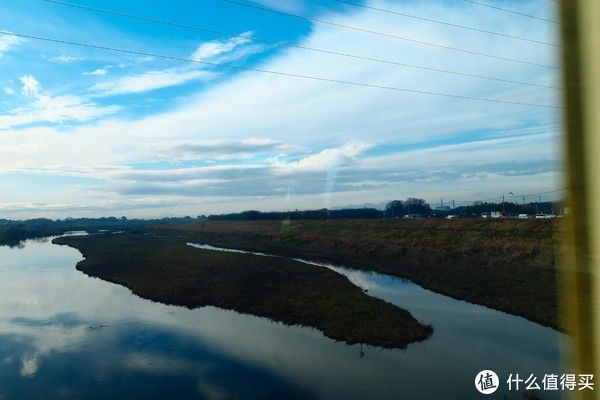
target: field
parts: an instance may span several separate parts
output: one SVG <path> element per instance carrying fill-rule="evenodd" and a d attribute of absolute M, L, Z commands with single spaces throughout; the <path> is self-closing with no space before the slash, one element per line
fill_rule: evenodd
<path fill-rule="evenodd" d="M 266 257 L 198 249 L 188 246 L 181 239 L 152 237 L 146 234 L 105 234 L 56 238 L 53 243 L 70 245 L 80 250 L 86 259 L 77 264 L 78 269 L 89 275 L 126 286 L 136 295 L 159 302 L 192 308 L 210 305 L 267 318 L 289 324 L 308 326 L 319 329 L 328 337 L 351 344 L 361 343 L 390 348 L 402 348 L 410 343 L 426 339 L 432 332 L 431 326 L 422 325 L 406 311 L 382 300 L 368 296 L 345 277 L 328 269 L 280 257 Z"/>
<path fill-rule="evenodd" d="M 225 247 L 244 249 L 329 262 L 410 279 L 430 290 L 517 315 L 550 327 L 558 328 L 557 303 L 557 270 L 555 266 L 556 232 L 556 220 L 486 220 L 474 219 L 454 220 L 418 219 L 410 220 L 239 221 L 211 221 L 181 225 L 155 226 L 154 231 L 165 236 Z"/>

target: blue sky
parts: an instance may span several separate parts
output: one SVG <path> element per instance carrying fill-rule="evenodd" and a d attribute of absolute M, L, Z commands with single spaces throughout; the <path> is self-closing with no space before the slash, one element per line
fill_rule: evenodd
<path fill-rule="evenodd" d="M 485 199 L 508 193 L 537 193 L 561 187 L 560 150 L 560 109 L 495 103 L 316 81 L 197 63 L 189 63 L 0 35 L 0 218 L 120 215 L 143 217 L 215 213 L 253 209 L 303 209 L 383 202 L 415 195 L 431 201 Z M 466 30 L 330 0 L 238 0 L 263 10 L 219 0 L 197 2 L 119 1 L 72 0 L 76 4 L 188 25 L 222 34 L 151 23 L 38 0 L 3 0 L 0 4 L 0 31 L 45 37 L 220 64 L 417 90 L 560 107 L 559 76 L 556 47 Z M 558 43 L 556 24 L 461 1 L 367 0 L 364 5 L 550 43 Z M 489 4 L 548 19 L 556 19 L 552 0 L 485 0 Z M 338 56 L 303 49 L 298 46 L 327 50 L 402 63 L 528 83 L 523 85 Z M 482 56 L 344 28 L 339 24 L 547 66 L 539 66 Z M 339 26 L 284 15 L 280 11 L 333 22 Z"/>

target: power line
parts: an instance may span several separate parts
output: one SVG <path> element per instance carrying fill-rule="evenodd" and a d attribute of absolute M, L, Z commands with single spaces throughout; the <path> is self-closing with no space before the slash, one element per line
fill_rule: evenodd
<path fill-rule="evenodd" d="M 240 37 L 277 46 L 287 46 L 304 50 L 349 58 L 398 66 L 429 71 L 494 81 L 536 87 L 554 89 L 560 89 L 556 86 L 544 85 L 534 83 L 501 78 L 450 70 L 441 68 L 418 65 L 348 53 L 299 45 L 283 41 L 275 41 L 258 38 L 251 34 L 238 34 L 173 22 L 165 20 L 146 17 L 110 10 L 87 6 L 55 0 L 39 0 L 45 2 L 65 6 L 88 11 L 96 12 L 128 18 L 136 20 L 190 30 L 234 37 Z"/>
<path fill-rule="evenodd" d="M 498 196 L 494 197 L 482 200 L 451 200 L 454 201 L 455 203 L 472 204 L 479 202 L 484 203 L 489 201 L 502 199 L 502 196 Z"/>
<path fill-rule="evenodd" d="M 377 11 L 419 20 L 453 27 L 497 36 L 538 44 L 542 44 L 550 46 L 558 47 L 557 44 L 527 38 L 519 36 L 516 36 L 474 27 L 428 18 L 402 12 L 371 6 L 365 4 L 357 3 L 353 1 L 341 0 L 334 0 L 340 3 Z"/>
<path fill-rule="evenodd" d="M 536 193 L 520 194 L 515 194 L 508 196 L 511 197 L 526 197 L 537 196 L 541 195 L 554 193 L 563 192 L 567 190 L 566 188 L 560 188 L 562 189 L 558 189 L 541 192 Z"/>
<path fill-rule="evenodd" d="M 394 34 L 381 32 L 359 27 L 339 23 L 287 12 L 273 9 L 254 4 L 251 4 L 235 0 L 220 0 L 223 2 L 273 13 L 294 17 L 314 22 L 338 27 L 379 36 L 416 43 L 423 45 L 429 46 L 475 55 L 501 60 L 545 68 L 558 70 L 559 68 L 554 66 L 536 63 L 523 60 L 499 56 L 492 54 L 450 46 L 432 42 L 402 36 Z"/>
<path fill-rule="evenodd" d="M 558 24 L 558 21 L 548 19 L 530 14 L 525 13 L 517 11 L 496 6 L 472 0 L 463 0 L 463 1 L 481 6 L 510 13 L 527 17 L 544 21 L 556 24 Z"/>
<path fill-rule="evenodd" d="M 567 191 L 565 187 L 560 189 L 556 189 L 542 192 L 535 193 L 517 194 L 507 195 L 507 197 L 516 198 L 522 198 L 536 196 L 561 192 Z M 502 195 L 498 196 L 482 200 L 455 200 L 455 202 L 460 203 L 471 203 L 480 202 L 484 203 L 493 200 L 503 199 Z"/>
<path fill-rule="evenodd" d="M 149 56 L 161 59 L 194 63 L 237 70 L 251 71 L 280 76 L 302 79 L 320 81 L 353 86 L 358 86 L 424 95 L 472 100 L 493 103 L 518 105 L 543 108 L 556 109 L 562 108 L 558 106 L 494 99 L 463 95 L 404 88 L 360 82 L 336 79 L 271 70 L 205 61 L 146 52 L 123 49 L 51 38 L 17 33 L 0 31 L 0 34 L 42 41 L 76 46 L 129 54 L 141 56 Z"/>

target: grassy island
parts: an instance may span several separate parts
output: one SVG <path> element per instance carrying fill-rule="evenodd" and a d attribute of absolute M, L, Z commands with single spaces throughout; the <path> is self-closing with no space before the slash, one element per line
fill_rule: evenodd
<path fill-rule="evenodd" d="M 349 344 L 362 343 L 389 348 L 402 348 L 413 342 L 425 340 L 432 332 L 432 327 L 420 324 L 410 313 L 382 300 L 370 297 L 343 276 L 326 268 L 306 264 L 282 257 L 268 257 L 197 249 L 189 246 L 179 239 L 167 237 L 156 237 L 139 233 L 129 233 L 117 235 L 107 234 L 56 238 L 53 243 L 69 245 L 81 251 L 85 259 L 77 264 L 77 268 L 86 274 L 128 287 L 135 295 L 155 301 L 192 308 L 210 305 L 267 318 L 284 323 L 318 328 L 326 336 Z"/>

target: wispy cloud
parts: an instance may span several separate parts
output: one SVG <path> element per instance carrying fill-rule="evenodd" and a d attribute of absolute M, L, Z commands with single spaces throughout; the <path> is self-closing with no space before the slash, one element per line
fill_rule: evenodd
<path fill-rule="evenodd" d="M 155 153 L 157 159 L 163 158 L 167 160 L 183 160 L 214 159 L 223 160 L 241 158 L 246 158 L 253 155 L 283 151 L 288 151 L 297 149 L 297 147 L 288 145 L 283 142 L 269 139 L 252 138 L 241 140 L 222 140 L 224 139 L 182 141 L 174 143 L 171 141 L 167 143 L 161 142 L 153 144 L 147 146 L 149 150 Z"/>
<path fill-rule="evenodd" d="M 100 106 L 75 95 L 53 96 L 42 95 L 37 97 L 33 103 L 28 107 L 22 107 L 9 110 L 7 114 L 0 116 L 0 130 L 37 123 L 86 122 L 107 115 L 113 114 L 122 108 L 116 105 L 106 106 Z"/>
<path fill-rule="evenodd" d="M 55 56 L 50 58 L 50 61 L 63 64 L 67 64 L 79 61 L 83 61 L 84 59 L 83 58 L 67 55 L 58 55 L 60 56 Z"/>
<path fill-rule="evenodd" d="M 105 176 L 115 183 L 120 194 L 131 196 L 236 196 L 241 193 L 245 196 L 271 196 L 279 193 L 282 187 L 291 188 L 296 194 L 315 195 L 356 192 L 363 190 L 384 190 L 388 196 L 394 196 L 394 191 L 401 190 L 409 195 L 414 188 L 421 190 L 464 191 L 466 199 L 473 194 L 472 190 L 509 184 L 512 190 L 526 192 L 546 187 L 558 174 L 553 158 L 549 134 L 535 134 L 520 137 L 485 140 L 475 143 L 436 146 L 432 148 L 399 152 L 383 156 L 367 156 L 363 153 L 372 146 L 362 143 L 349 143 L 302 157 L 296 161 L 198 167 L 161 170 L 125 170 L 107 171 Z M 537 177 L 535 184 L 527 181 L 533 176 Z M 460 182 L 467 187 L 456 187 Z"/>
<path fill-rule="evenodd" d="M 105 68 L 101 68 L 91 71 L 83 72 L 82 75 L 99 76 L 103 76 L 107 74 L 108 70 Z"/>
<path fill-rule="evenodd" d="M 173 69 L 152 71 L 126 76 L 113 81 L 108 81 L 96 84 L 91 89 L 98 96 L 111 96 L 146 92 L 174 86 L 178 86 L 192 81 L 211 78 L 214 74 L 207 71 L 176 68 Z"/>
<path fill-rule="evenodd" d="M 252 42 L 253 31 L 247 31 L 237 36 L 229 38 L 229 39 L 206 42 L 199 45 L 192 55 L 191 58 L 197 61 L 206 61 L 223 55 L 223 54 L 231 52 L 236 49 L 251 42 Z"/>
<path fill-rule="evenodd" d="M 45 93 L 39 81 L 32 75 L 24 75 L 19 78 L 22 85 L 21 92 L 24 96 L 32 100 L 28 105 L 11 109 L 5 114 L 0 116 L 0 129 L 3 130 L 24 125 L 43 122 L 50 123 L 55 123 L 73 121 L 81 122 L 89 120 L 114 113 L 122 108 L 118 106 L 100 106 L 82 97 L 74 95 L 63 95 L 55 96 Z"/>
<path fill-rule="evenodd" d="M 306 8 L 301 0 L 253 0 L 254 2 L 264 6 L 272 8 L 278 11 L 300 13 Z"/>
<path fill-rule="evenodd" d="M 4 54 L 19 43 L 25 41 L 21 38 L 15 36 L 7 35 L 0 35 L 0 58 L 2 58 Z M 8 31 L 4 30 L 0 30 L 0 32 L 11 33 Z"/>

